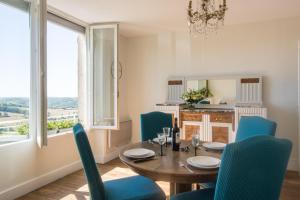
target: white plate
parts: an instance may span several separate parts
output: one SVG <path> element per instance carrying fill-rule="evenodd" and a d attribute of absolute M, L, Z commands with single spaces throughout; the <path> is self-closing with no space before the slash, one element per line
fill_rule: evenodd
<path fill-rule="evenodd" d="M 210 142 L 206 143 L 203 143 L 203 145 L 205 148 L 217 150 L 222 150 L 224 149 L 226 145 L 225 143 L 215 142 Z"/>
<path fill-rule="evenodd" d="M 151 150 L 142 148 L 134 148 L 136 149 L 131 149 L 124 152 L 123 155 L 127 157 L 134 158 L 143 158 L 150 157 L 155 155 L 155 152 Z"/>
<path fill-rule="evenodd" d="M 219 167 L 221 160 L 217 158 L 208 156 L 198 156 L 194 157 L 191 157 L 187 159 L 187 163 L 192 166 L 198 168 L 210 169 L 217 168 Z"/>
<path fill-rule="evenodd" d="M 172 137 L 168 137 L 167 139 L 167 143 L 172 143 Z M 153 141 L 154 142 L 159 143 L 158 140 L 158 138 L 154 138 Z"/>

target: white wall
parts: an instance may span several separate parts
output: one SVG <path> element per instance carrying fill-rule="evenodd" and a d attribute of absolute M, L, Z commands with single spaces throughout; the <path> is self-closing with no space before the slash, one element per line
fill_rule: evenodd
<path fill-rule="evenodd" d="M 261 23 L 230 26 L 225 27 L 218 32 L 217 35 L 210 35 L 206 40 L 200 37 L 191 39 L 187 33 L 163 33 L 156 35 L 142 37 L 130 38 L 126 41 L 127 51 L 126 59 L 127 75 L 128 109 L 130 116 L 133 120 L 133 141 L 139 141 L 140 137 L 140 126 L 139 117 L 140 113 L 152 111 L 155 104 L 166 101 L 167 88 L 166 83 L 168 76 L 196 75 L 203 76 L 207 75 L 258 74 L 262 74 L 264 78 L 263 98 L 265 103 L 268 108 L 268 115 L 270 119 L 275 120 L 278 124 L 277 137 L 282 137 L 289 138 L 293 143 L 293 149 L 289 169 L 297 169 L 298 148 L 297 99 L 297 42 L 300 38 L 300 18 L 293 18 Z"/>

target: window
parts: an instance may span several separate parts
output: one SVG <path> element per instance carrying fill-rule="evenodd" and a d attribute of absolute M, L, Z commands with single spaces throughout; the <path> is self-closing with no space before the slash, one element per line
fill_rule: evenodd
<path fill-rule="evenodd" d="M 82 40 L 84 35 L 67 27 L 60 24 L 48 21 L 47 26 L 47 97 L 48 107 L 47 112 L 48 120 L 47 125 L 48 131 L 48 135 L 58 134 L 70 131 L 76 122 L 78 122 L 78 108 L 79 104 L 78 91 L 79 87 L 78 86 L 79 56 L 80 40 Z"/>
<path fill-rule="evenodd" d="M 72 126 L 79 121 L 89 122 L 91 128 L 118 129 L 118 71 L 117 66 L 118 62 L 118 25 L 108 25 L 92 26 L 90 30 L 89 52 L 86 48 L 85 27 L 79 25 L 56 15 L 47 10 L 46 1 L 8 0 L 0 0 L 0 131 L 0 144 L 18 141 L 26 139 L 32 134 L 40 147 L 47 145 L 47 136 L 71 131 Z M 90 60 L 87 64 L 87 56 Z"/>
<path fill-rule="evenodd" d="M 28 11 L 29 5 L 22 1 L 12 1 L 13 5 L 4 4 L 0 2 L 0 25 L 1 29 L 0 34 L 0 144 L 8 143 L 23 140 L 29 138 L 30 89 L 30 75 L 31 71 L 30 62 L 30 40 L 29 13 Z"/>
<path fill-rule="evenodd" d="M 118 25 L 117 24 L 113 25 L 100 25 L 91 27 L 91 36 L 90 40 L 91 48 L 91 59 L 92 67 L 91 79 L 93 88 L 92 89 L 92 111 L 91 115 L 92 119 L 92 125 L 94 128 L 109 129 L 118 129 L 118 61 Z"/>

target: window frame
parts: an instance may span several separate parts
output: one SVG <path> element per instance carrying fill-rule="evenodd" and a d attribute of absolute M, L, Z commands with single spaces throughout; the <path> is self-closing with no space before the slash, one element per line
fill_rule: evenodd
<path fill-rule="evenodd" d="M 119 118 L 118 91 L 118 67 L 119 45 L 119 24 L 117 23 L 113 23 L 109 24 L 96 24 L 92 25 L 89 27 L 88 50 L 88 78 L 89 82 L 88 84 L 89 98 L 88 103 L 89 101 L 89 126 L 91 129 L 112 130 L 118 130 L 119 128 Z M 114 77 L 114 125 L 94 125 L 94 90 L 95 89 L 94 84 L 94 65 L 93 58 L 94 60 L 93 41 L 93 31 L 96 29 L 110 29 L 113 28 L 114 30 Z"/>
<path fill-rule="evenodd" d="M 33 60 L 35 57 L 35 53 L 33 53 L 37 50 L 34 48 L 34 44 L 32 40 L 34 33 L 36 30 L 36 28 L 34 20 L 36 19 L 35 15 L 36 9 L 36 0 L 29 1 L 21 0 L 0 0 L 0 4 L 2 4 L 19 10 L 28 13 L 29 21 L 29 45 L 30 45 L 29 62 L 30 67 L 29 68 L 30 72 L 29 73 L 30 80 L 29 95 L 29 109 L 28 107 L 29 113 L 28 124 L 29 128 L 28 137 L 25 139 L 18 141 L 0 144 L 0 150 L 4 148 L 9 147 L 15 145 L 32 142 L 35 138 L 35 130 L 36 125 L 35 118 L 34 112 L 35 114 L 35 109 L 33 105 L 34 100 L 36 93 L 35 95 L 34 88 L 34 82 L 35 76 L 34 67 L 32 64 Z"/>
<path fill-rule="evenodd" d="M 47 124 L 47 41 L 47 13 L 50 12 L 52 14 L 57 15 L 60 19 L 68 21 L 76 27 L 76 25 L 86 28 L 85 29 L 84 37 L 86 42 L 85 47 L 85 66 L 86 74 L 84 78 L 84 89 L 86 89 L 86 95 L 83 100 L 87 103 L 84 106 L 86 113 L 82 122 L 93 129 L 119 129 L 118 82 L 118 66 L 119 32 L 119 25 L 118 23 L 90 25 L 81 21 L 50 6 L 47 6 L 47 0 L 40 1 L 38 0 L 32 0 L 28 1 L 24 0 L 29 6 L 28 10 L 30 19 L 29 21 L 30 25 L 30 92 L 29 115 L 29 137 L 23 140 L 9 143 L 1 144 L 0 149 L 14 145 L 36 141 L 36 142 L 40 148 L 47 146 L 48 138 L 59 136 L 64 136 L 70 132 L 66 132 L 61 134 L 53 135 L 48 137 Z M 114 126 L 104 126 L 94 125 L 93 115 L 94 97 L 94 81 L 93 70 L 94 72 L 92 48 L 93 47 L 92 38 L 92 30 L 98 28 L 114 28 L 114 60 L 117 62 L 114 62 Z M 20 0 L 14 0 L 10 1 L 6 0 L 2 0 L 2 3 L 12 6 Z M 24 8 L 24 6 L 20 6 L 20 8 Z"/>
<path fill-rule="evenodd" d="M 48 10 L 47 13 L 47 25 L 50 21 L 50 23 L 60 26 L 62 28 L 70 30 L 77 33 L 79 37 L 85 37 L 86 40 L 86 27 L 78 24 L 56 14 L 55 14 Z M 79 70 L 80 72 L 80 67 L 86 68 L 84 66 L 80 66 L 84 63 L 83 62 L 79 63 L 79 56 L 83 56 L 80 54 L 81 55 L 78 54 L 77 64 L 76 69 L 78 73 L 77 74 L 78 83 L 77 86 L 78 94 L 77 98 L 78 102 L 78 108 L 77 106 L 78 112 L 78 121 L 82 121 L 79 115 L 79 107 L 80 109 L 79 101 L 81 97 L 81 96 L 85 96 L 84 94 L 80 94 L 79 88 L 79 84 L 85 84 L 80 82 L 80 77 Z M 72 132 L 73 131 L 69 130 L 55 134 L 49 134 L 49 130 L 47 128 L 47 138 L 50 138 L 58 136 L 67 134 Z M 86 53 L 86 45 L 81 46 L 83 47 L 77 46 L 82 50 L 77 49 L 78 53 L 82 51 L 83 49 Z M 49 121 L 47 116 L 47 127 Z M 48 94 L 46 94 L 48 100 L 49 97 Z M 48 104 L 47 107 L 47 111 L 46 111 L 48 114 Z"/>

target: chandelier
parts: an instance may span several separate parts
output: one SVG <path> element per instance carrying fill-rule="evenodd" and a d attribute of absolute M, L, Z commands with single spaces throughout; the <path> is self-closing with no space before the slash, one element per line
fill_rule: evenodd
<path fill-rule="evenodd" d="M 224 25 L 224 19 L 226 10 L 228 9 L 226 5 L 226 0 L 202 0 L 197 0 L 196 10 L 193 9 L 193 0 L 189 0 L 188 9 L 188 25 L 191 33 L 194 34 L 200 33 L 205 35 L 210 32 L 216 32 L 220 25 Z M 219 3 L 217 4 L 214 2 L 216 1 Z M 219 2 L 224 1 L 220 4 Z"/>

